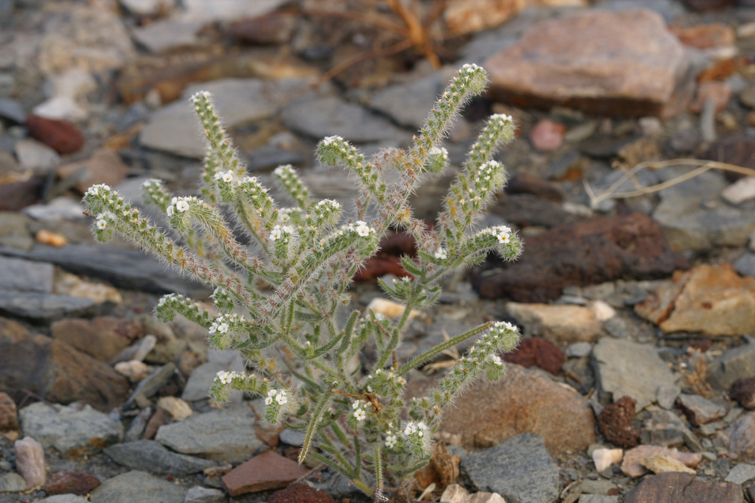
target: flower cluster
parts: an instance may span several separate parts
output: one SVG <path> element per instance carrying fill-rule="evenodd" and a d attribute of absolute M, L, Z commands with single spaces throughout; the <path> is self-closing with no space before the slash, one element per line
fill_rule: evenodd
<path fill-rule="evenodd" d="M 366 418 L 366 413 L 364 407 L 365 403 L 361 401 L 356 401 L 352 403 L 353 412 L 352 415 L 359 422 L 363 422 Z"/>
<path fill-rule="evenodd" d="M 289 226 L 283 225 L 285 226 L 276 225 L 273 229 L 270 234 L 270 239 L 273 241 L 277 241 L 285 237 L 293 232 L 293 229 Z"/>
<path fill-rule="evenodd" d="M 411 421 L 406 426 L 403 432 L 406 443 L 411 454 L 417 459 L 421 459 L 428 455 L 430 450 L 431 440 L 430 436 L 428 433 L 428 425 L 423 421 Z"/>
<path fill-rule="evenodd" d="M 272 389 L 268 391 L 268 395 L 265 399 L 265 405 L 272 405 L 274 400 L 277 405 L 284 405 L 288 403 L 288 396 L 286 391 L 282 389 L 278 390 L 276 389 Z"/>
<path fill-rule="evenodd" d="M 172 197 L 171 204 L 167 207 L 166 212 L 169 217 L 173 216 L 176 212 L 183 213 L 190 209 L 190 200 L 195 199 L 188 197 Z"/>

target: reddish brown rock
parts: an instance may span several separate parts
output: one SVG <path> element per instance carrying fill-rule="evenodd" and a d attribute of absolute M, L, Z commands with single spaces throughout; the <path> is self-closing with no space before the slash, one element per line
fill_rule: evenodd
<path fill-rule="evenodd" d="M 309 469 L 272 451 L 268 451 L 253 458 L 234 469 L 222 478 L 224 485 L 232 497 L 247 493 L 282 488 L 308 473 Z"/>
<path fill-rule="evenodd" d="M 732 164 L 748 168 L 755 169 L 755 138 L 750 138 L 737 134 L 722 139 L 712 144 L 700 157 L 705 159 Z M 745 174 L 726 171 L 724 174 L 727 179 L 732 182 L 736 181 L 745 176 Z"/>
<path fill-rule="evenodd" d="M 52 402 L 66 404 L 76 401 L 82 401 L 91 405 L 95 408 L 108 411 L 124 402 L 128 395 L 130 386 L 126 378 L 118 374 L 109 366 L 96 360 L 65 343 L 39 334 L 32 334 L 19 324 L 0 317 L 0 353 L 3 357 L 3 363 L 0 367 L 0 391 L 4 391 L 17 401 L 25 397 L 25 390 L 30 391 Z"/>
<path fill-rule="evenodd" d="M 18 211 L 39 201 L 40 192 L 42 188 L 42 181 L 37 178 L 33 178 L 23 181 L 10 183 L 0 184 L 0 211 Z"/>
<path fill-rule="evenodd" d="M 54 474 L 45 486 L 43 490 L 50 496 L 60 494 L 74 494 L 82 496 L 88 494 L 102 483 L 97 477 L 82 472 L 62 471 Z"/>
<path fill-rule="evenodd" d="M 53 338 L 64 342 L 84 353 L 104 362 L 108 362 L 126 348 L 130 346 L 135 339 L 142 334 L 140 325 L 134 321 L 124 320 L 112 317 L 100 317 L 92 319 L 65 319 L 55 322 L 51 326 L 51 334 Z"/>
<path fill-rule="evenodd" d="M 687 260 L 680 254 L 671 250 L 660 226 L 648 217 L 639 213 L 633 213 L 628 215 L 595 218 L 557 227 L 538 235 L 524 238 L 526 251 L 517 262 L 502 264 L 490 259 L 487 267 L 501 270 L 492 274 L 482 268 L 475 271 L 472 276 L 473 285 L 483 298 L 507 297 L 519 302 L 545 302 L 557 299 L 566 285 L 588 286 L 621 278 L 644 279 L 657 279 L 669 277 L 675 269 L 687 269 Z"/>
<path fill-rule="evenodd" d="M 731 387 L 729 394 L 730 398 L 740 403 L 740 405 L 746 409 L 751 410 L 755 409 L 755 377 L 749 377 L 745 378 L 740 378 L 734 381 Z"/>
<path fill-rule="evenodd" d="M 624 503 L 659 503 L 663 502 L 684 503 L 745 503 L 745 499 L 742 493 L 742 486 L 733 483 L 703 480 L 698 478 L 691 474 L 670 472 L 647 477 L 624 497 Z"/>
<path fill-rule="evenodd" d="M 267 503 L 335 503 L 331 496 L 325 492 L 311 487 L 305 484 L 291 484 L 285 489 L 277 492 L 272 495 Z"/>
<path fill-rule="evenodd" d="M 557 149 L 563 144 L 563 140 L 566 129 L 564 125 L 547 119 L 543 119 L 537 123 L 530 133 L 530 140 L 534 147 L 542 151 L 549 151 Z"/>
<path fill-rule="evenodd" d="M 531 337 L 522 340 L 515 351 L 503 355 L 503 359 L 508 362 L 517 364 L 522 366 L 528 368 L 534 365 L 554 375 L 558 375 L 560 372 L 565 360 L 565 354 L 554 344 L 544 339 L 536 337 Z"/>
<path fill-rule="evenodd" d="M 675 272 L 670 282 L 663 283 L 644 301 L 635 306 L 635 312 L 642 317 L 659 325 L 664 332 L 690 331 L 722 336 L 743 335 L 755 331 L 755 278 L 740 277 L 728 262 L 715 266 L 702 264 L 687 272 Z"/>
<path fill-rule="evenodd" d="M 670 116 L 684 109 L 692 88 L 689 76 L 689 63 L 681 43 L 667 28 L 663 18 L 657 13 L 642 9 L 618 11 L 593 10 L 539 23 L 527 30 L 516 43 L 500 51 L 483 63 L 491 76 L 490 94 L 494 99 L 523 108 L 533 107 L 548 108 L 559 105 L 605 115 L 630 116 L 662 115 Z"/>
<path fill-rule="evenodd" d="M 596 440 L 594 414 L 584 398 L 571 388 L 551 381 L 546 375 L 539 371 L 525 369 L 515 364 L 507 364 L 507 375 L 495 383 L 482 379 L 477 381 L 455 400 L 454 405 L 444 410 L 442 423 L 439 431 L 441 440 L 462 446 L 467 449 L 477 449 L 490 447 L 521 433 L 530 432 L 543 437 L 546 448 L 554 455 L 569 451 L 576 452 L 583 451 Z M 407 398 L 423 396 L 433 387 L 435 380 L 430 378 L 410 381 L 407 386 Z"/>
<path fill-rule="evenodd" d="M 282 44 L 288 42 L 291 37 L 297 21 L 297 14 L 287 11 L 277 11 L 266 15 L 251 19 L 239 21 L 231 25 L 230 30 L 233 35 L 239 42 L 255 44 Z"/>
<path fill-rule="evenodd" d="M 716 114 L 726 109 L 732 96 L 732 92 L 730 86 L 724 82 L 714 81 L 708 82 L 704 82 L 699 85 L 695 99 L 690 105 L 690 111 L 697 113 L 701 113 L 707 101 L 712 100 L 715 105 Z"/>
<path fill-rule="evenodd" d="M 19 429 L 16 404 L 7 393 L 0 392 L 0 434 L 7 432 L 15 431 Z"/>
<path fill-rule="evenodd" d="M 687 27 L 675 26 L 669 26 L 669 29 L 684 45 L 701 49 L 705 49 L 722 46 L 734 45 L 736 41 L 736 36 L 734 30 L 728 25 L 720 23 L 713 23 L 709 24 L 704 24 Z"/>
<path fill-rule="evenodd" d="M 636 401 L 630 397 L 625 396 L 616 402 L 605 407 L 598 418 L 598 425 L 600 430 L 608 441 L 622 448 L 630 448 L 636 446 L 639 440 L 640 434 L 633 428 L 632 423 L 635 413 L 635 409 Z"/>
<path fill-rule="evenodd" d="M 392 274 L 398 277 L 411 276 L 404 268 L 399 257 L 403 255 L 412 256 L 416 255 L 416 244 L 412 235 L 404 232 L 389 232 L 381 240 L 379 244 L 380 250 L 377 254 L 371 257 L 365 262 L 363 267 L 356 273 L 353 279 L 357 282 L 376 282 L 377 279 L 387 274 Z"/>
<path fill-rule="evenodd" d="M 562 191 L 553 184 L 532 174 L 526 173 L 519 173 L 508 179 L 505 189 L 506 194 L 531 194 L 540 198 L 560 203 L 564 201 L 564 195 Z"/>
<path fill-rule="evenodd" d="M 93 153 L 91 157 L 83 161 L 70 163 L 59 167 L 57 171 L 58 175 L 64 179 L 69 177 L 75 173 L 77 177 L 80 181 L 75 185 L 76 189 L 83 194 L 93 185 L 98 184 L 105 184 L 114 187 L 124 179 L 128 173 L 128 166 L 123 162 L 118 154 L 108 149 L 101 149 Z"/>
<path fill-rule="evenodd" d="M 705 12 L 724 9 L 733 6 L 736 0 L 682 0 L 682 3 L 689 9 L 696 12 Z"/>
<path fill-rule="evenodd" d="M 49 119 L 33 115 L 28 115 L 26 125 L 30 135 L 34 138 L 47 145 L 60 154 L 68 154 L 76 152 L 84 146 L 85 140 L 83 135 L 76 126 L 65 120 Z"/>

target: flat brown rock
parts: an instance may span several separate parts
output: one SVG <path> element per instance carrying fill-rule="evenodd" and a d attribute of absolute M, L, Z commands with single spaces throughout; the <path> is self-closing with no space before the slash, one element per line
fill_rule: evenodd
<path fill-rule="evenodd" d="M 647 477 L 624 498 L 624 503 L 659 503 L 663 502 L 684 503 L 744 503 L 745 499 L 742 493 L 742 487 L 737 484 L 725 482 L 708 481 L 697 479 L 694 475 L 682 473 L 663 473 L 651 477 Z"/>
<path fill-rule="evenodd" d="M 142 335 L 141 329 L 136 322 L 123 320 L 112 317 L 99 317 L 92 319 L 65 319 L 55 322 L 51 326 L 51 334 L 53 338 L 62 341 L 87 354 L 101 361 L 108 362 L 126 348 L 130 346 L 136 337 Z"/>
<path fill-rule="evenodd" d="M 728 262 L 715 266 L 704 264 L 698 266 L 686 273 L 675 273 L 670 282 L 663 284 L 644 301 L 635 306 L 635 311 L 644 318 L 658 324 L 664 332 L 693 331 L 715 336 L 737 336 L 755 332 L 755 278 L 740 277 Z"/>
<path fill-rule="evenodd" d="M 553 456 L 568 451 L 581 452 L 595 442 L 595 417 L 586 400 L 568 386 L 553 382 L 540 371 L 526 369 L 514 364 L 506 364 L 507 375 L 495 383 L 481 378 L 468 388 L 453 404 L 444 410 L 440 433 L 440 438 L 450 443 L 459 444 L 467 449 L 488 448 L 521 433 L 530 432 L 542 436 L 546 447 Z M 411 380 L 407 386 L 406 397 L 424 396 L 433 386 L 434 379 Z"/>
<path fill-rule="evenodd" d="M 488 267 L 498 269 L 495 273 L 478 268 L 472 275 L 472 283 L 483 298 L 507 297 L 518 302 L 545 302 L 559 298 L 564 287 L 571 285 L 586 286 L 621 279 L 660 279 L 669 277 L 675 270 L 688 268 L 686 258 L 671 249 L 659 225 L 648 217 L 639 213 L 633 213 L 628 215 L 595 218 L 557 227 L 537 235 L 524 238 L 526 251 L 518 261 L 510 264 L 490 263 Z"/>
<path fill-rule="evenodd" d="M 669 30 L 659 14 L 643 9 L 619 11 L 595 10 L 537 24 L 524 33 L 517 43 L 500 51 L 483 64 L 490 74 L 491 84 L 490 93 L 495 99 L 526 108 L 532 106 L 545 108 L 560 105 L 605 115 L 624 116 L 671 115 L 683 109 L 691 93 L 692 85 L 688 78 L 689 65 L 682 44 Z"/>
<path fill-rule="evenodd" d="M 109 366 L 92 358 L 63 342 L 55 340 L 40 334 L 31 334 L 23 326 L 4 318 L 0 318 L 0 353 L 2 360 L 0 367 L 0 391 L 4 391 L 17 401 L 25 396 L 24 390 L 30 391 L 52 402 L 66 404 L 76 401 L 82 401 L 102 410 L 109 410 L 123 403 L 127 398 L 130 386 L 126 378 L 118 374 Z"/>
<path fill-rule="evenodd" d="M 287 458 L 281 456 L 270 450 L 253 458 L 234 469 L 222 478 L 224 485 L 232 497 L 247 493 L 282 488 L 308 473 L 309 469 Z"/>

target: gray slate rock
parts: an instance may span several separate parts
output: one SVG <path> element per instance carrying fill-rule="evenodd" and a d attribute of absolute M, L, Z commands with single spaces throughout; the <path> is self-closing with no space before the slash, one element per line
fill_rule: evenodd
<path fill-rule="evenodd" d="M 285 428 L 279 435 L 280 441 L 289 445 L 299 447 L 303 446 L 305 439 L 305 433 L 301 430 L 296 430 Z"/>
<path fill-rule="evenodd" d="M 731 482 L 739 484 L 743 484 L 750 480 L 755 479 L 755 465 L 743 463 L 737 465 L 732 468 L 728 474 L 725 479 L 726 482 Z"/>
<path fill-rule="evenodd" d="M 34 245 L 34 241 L 29 232 L 30 217 L 20 213 L 12 212 L 0 212 L 0 247 L 10 247 L 25 251 L 30 250 Z"/>
<path fill-rule="evenodd" d="M 290 102 L 282 112 L 282 120 L 286 127 L 300 134 L 319 140 L 327 136 L 338 135 L 351 142 L 358 143 L 366 143 L 390 140 L 398 142 L 411 137 L 394 126 L 387 120 L 359 106 L 333 96 L 309 96 Z"/>
<path fill-rule="evenodd" d="M 145 378 L 141 380 L 124 405 L 124 409 L 129 409 L 138 406 L 139 402 L 150 398 L 156 394 L 168 381 L 173 375 L 176 369 L 175 364 L 171 362 L 164 365 Z"/>
<path fill-rule="evenodd" d="M 657 391 L 659 386 L 675 386 L 676 379 L 669 369 L 666 363 L 660 358 L 652 345 L 638 344 L 627 340 L 608 338 L 603 338 L 593 349 L 593 365 L 602 393 L 611 393 L 615 402 L 624 396 L 629 396 L 637 400 L 637 410 L 641 410 L 655 400 Z"/>
<path fill-rule="evenodd" d="M 83 317 L 95 315 L 101 310 L 101 306 L 91 299 L 62 295 L 43 293 L 8 291 L 0 291 L 0 313 L 14 317 L 21 318 L 36 323 L 46 324 L 65 317 Z"/>
<path fill-rule="evenodd" d="M 227 129 L 246 123 L 271 117 L 287 99 L 309 85 L 310 79 L 293 79 L 274 81 L 267 81 L 259 79 L 236 79 L 230 78 L 189 86 L 182 95 L 181 99 L 157 111 L 140 135 L 140 143 L 149 148 L 168 152 L 181 156 L 193 158 L 203 158 L 206 148 L 206 141 L 203 136 L 192 104 L 188 101 L 190 96 L 199 91 L 204 90 L 211 92 L 216 111 Z"/>
<path fill-rule="evenodd" d="M 221 491 L 217 489 L 207 488 L 199 486 L 190 488 L 186 496 L 184 503 L 226 503 L 225 494 Z"/>
<path fill-rule="evenodd" d="M 241 405 L 232 409 L 218 410 L 191 416 L 180 422 L 165 425 L 159 428 L 155 440 L 175 451 L 185 454 L 194 455 L 218 461 L 238 462 L 248 460 L 254 451 L 263 446 L 262 442 L 256 437 L 254 429 L 255 415 L 247 405 Z"/>
<path fill-rule="evenodd" d="M 17 291 L 24 291 L 44 293 L 52 292 L 53 282 L 54 265 L 50 264 L 5 257 L 0 256 L 0 290 Z"/>
<path fill-rule="evenodd" d="M 74 456 L 96 453 L 104 446 L 120 442 L 123 436 L 123 426 L 121 422 L 107 415 L 93 409 L 88 405 L 80 407 L 76 404 L 52 407 L 42 402 L 37 402 L 21 409 L 19 415 L 22 430 L 25 436 L 31 436 L 45 447 L 53 447 L 63 455 Z"/>
<path fill-rule="evenodd" d="M 207 288 L 166 267 L 157 260 L 138 250 L 96 245 L 70 245 L 59 248 L 37 245 L 29 252 L 8 248 L 0 248 L 0 255 L 20 257 L 25 259 L 53 263 L 75 274 L 80 274 L 105 280 L 118 288 L 129 289 L 161 294 L 174 292 L 200 298 L 210 293 Z"/>
<path fill-rule="evenodd" d="M 653 217 L 662 227 L 672 247 L 680 251 L 691 250 L 706 250 L 718 246 L 742 246 L 746 244 L 749 236 L 755 229 L 755 212 L 751 210 L 736 208 L 726 204 L 719 199 L 719 194 L 728 185 L 719 173 L 707 172 L 692 179 L 666 189 L 660 192 L 661 203 L 655 209 Z"/>
<path fill-rule="evenodd" d="M 661 385 L 663 386 L 659 386 L 656 392 L 656 399 L 659 406 L 667 410 L 671 410 L 673 407 L 676 400 L 680 393 L 680 388 L 676 386 Z"/>
<path fill-rule="evenodd" d="M 6 98 L 2 98 L 0 101 L 0 118 L 8 119 L 20 124 L 25 124 L 26 120 L 26 114 L 21 103 L 16 100 Z"/>
<path fill-rule="evenodd" d="M 744 276 L 755 277 L 755 253 L 747 252 L 737 260 L 733 265 L 734 269 L 741 275 Z"/>
<path fill-rule="evenodd" d="M 90 497 L 90 503 L 133 503 L 138 502 L 161 503 L 183 503 L 187 492 L 186 488 L 140 471 L 131 471 L 105 481 L 96 489 L 92 493 Z"/>
<path fill-rule="evenodd" d="M 578 503 L 618 503 L 619 500 L 617 496 L 593 495 L 583 494 L 578 501 Z"/>
<path fill-rule="evenodd" d="M 61 494 L 51 496 L 39 501 L 39 503 L 88 503 L 88 500 L 84 497 L 73 494 Z"/>
<path fill-rule="evenodd" d="M 509 503 L 550 503 L 558 497 L 559 477 L 559 470 L 545 446 L 542 438 L 533 433 L 523 433 L 515 436 L 494 447 L 462 456 L 461 465 L 479 491 L 494 492 L 499 493 Z"/>
<path fill-rule="evenodd" d="M 117 463 L 134 470 L 143 470 L 154 474 L 180 476 L 201 472 L 205 469 L 217 465 L 212 461 L 176 453 L 170 451 L 161 444 L 152 440 L 139 440 L 132 442 L 113 445 L 104 449 L 104 453 Z"/>
<path fill-rule="evenodd" d="M 423 78 L 412 80 L 408 82 L 387 87 L 375 93 L 369 101 L 369 106 L 389 116 L 396 122 L 402 126 L 418 130 L 423 127 L 429 112 L 439 95 L 443 93 L 446 85 L 456 72 L 450 69 L 444 69 Z"/>
<path fill-rule="evenodd" d="M 755 375 L 755 338 L 746 336 L 748 343 L 744 345 L 728 349 L 720 356 L 709 365 L 708 381 L 714 388 L 728 390 L 736 379 Z"/>
<path fill-rule="evenodd" d="M 0 475 L 0 493 L 17 492 L 25 491 L 27 489 L 27 485 L 23 477 L 16 473 L 13 472 Z"/>
<path fill-rule="evenodd" d="M 226 369 L 227 365 L 225 363 L 211 362 L 207 362 L 194 369 L 188 379 L 182 395 L 182 399 L 188 401 L 196 401 L 209 398 L 209 391 L 218 372 Z"/>
<path fill-rule="evenodd" d="M 574 358 L 578 358 L 585 357 L 590 355 L 592 351 L 592 345 L 588 342 L 578 342 L 572 344 L 567 347 L 566 352 L 567 357 Z"/>

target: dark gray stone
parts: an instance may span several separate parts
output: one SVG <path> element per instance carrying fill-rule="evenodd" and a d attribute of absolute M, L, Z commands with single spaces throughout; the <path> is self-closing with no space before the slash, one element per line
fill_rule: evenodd
<path fill-rule="evenodd" d="M 402 126 L 417 130 L 423 127 L 429 112 L 439 95 L 443 93 L 444 89 L 448 82 L 454 75 L 455 71 L 441 70 L 426 77 L 410 81 L 406 83 L 389 86 L 375 93 L 370 100 L 369 106 L 391 117 L 394 121 Z"/>
<path fill-rule="evenodd" d="M 629 396 L 637 401 L 637 410 L 640 410 L 655 401 L 658 386 L 675 386 L 676 379 L 669 369 L 666 363 L 660 358 L 652 345 L 639 344 L 625 340 L 609 338 L 602 338 L 598 344 L 593 348 L 593 364 L 600 387 L 602 393 L 611 393 L 614 401 L 618 400 L 624 396 Z"/>
<path fill-rule="evenodd" d="M 557 499 L 559 484 L 559 469 L 546 449 L 542 438 L 532 433 L 525 433 L 514 436 L 495 447 L 462 456 L 460 464 L 479 491 L 494 492 L 499 493 L 508 503 L 550 503 Z"/>
<path fill-rule="evenodd" d="M 741 275 L 744 276 L 755 277 L 755 253 L 747 252 L 739 258 L 733 265 L 735 270 Z"/>
<path fill-rule="evenodd" d="M 0 256 L 0 290 L 48 293 L 52 292 L 54 267 L 52 264 L 28 261 L 27 260 L 4 257 Z"/>
<path fill-rule="evenodd" d="M 23 477 L 16 473 L 10 472 L 12 473 L 8 473 L 0 475 L 0 493 L 17 492 L 25 491 L 27 489 L 27 485 Z"/>
<path fill-rule="evenodd" d="M 200 414 L 195 414 L 182 421 L 160 427 L 156 436 L 157 441 L 173 450 L 184 454 L 195 455 L 218 461 L 238 462 L 248 460 L 254 451 L 264 445 L 256 436 L 254 430 L 255 416 L 251 409 L 244 404 L 231 409 L 217 410 Z"/>
<path fill-rule="evenodd" d="M 226 370 L 227 364 L 215 362 L 207 362 L 194 369 L 188 379 L 181 398 L 187 401 L 194 401 L 203 400 L 209 398 L 209 392 L 216 376 L 219 371 Z"/>
<path fill-rule="evenodd" d="M 717 389 L 728 390 L 734 381 L 739 378 L 750 377 L 755 375 L 755 340 L 751 337 L 747 337 L 748 343 L 744 345 L 728 349 L 708 366 L 708 382 Z"/>
<path fill-rule="evenodd" d="M 274 168 L 280 165 L 285 165 L 289 164 L 294 165 L 302 164 L 304 160 L 303 156 L 299 153 L 270 145 L 265 145 L 247 155 L 247 171 L 261 171 Z"/>
<path fill-rule="evenodd" d="M 124 409 L 132 408 L 155 395 L 169 380 L 173 375 L 176 369 L 175 364 L 171 362 L 164 365 L 145 378 L 141 380 L 124 405 Z"/>
<path fill-rule="evenodd" d="M 279 438 L 281 442 L 294 446 L 299 447 L 303 446 L 305 438 L 305 433 L 301 430 L 295 430 L 287 428 L 280 433 Z"/>
<path fill-rule="evenodd" d="M 74 456 L 99 452 L 102 447 L 121 441 L 123 434 L 123 426 L 121 422 L 86 405 L 81 407 L 76 404 L 65 406 L 51 406 L 41 401 L 20 409 L 19 416 L 22 430 L 25 436 L 31 436 L 45 447 L 53 447 L 63 455 Z"/>
<path fill-rule="evenodd" d="M 726 482 L 730 482 L 738 484 L 743 484 L 750 480 L 755 479 L 755 466 L 751 464 L 742 463 L 732 467 L 725 479 Z"/>
<path fill-rule="evenodd" d="M 139 471 L 131 471 L 107 480 L 91 493 L 90 503 L 133 503 L 138 502 L 161 503 L 184 503 L 187 492 L 187 488 L 181 486 L 153 476 L 147 473 Z"/>
<path fill-rule="evenodd" d="M 388 140 L 399 141 L 412 138 L 391 124 L 387 119 L 378 116 L 359 106 L 342 100 L 333 96 L 300 98 L 288 104 L 282 113 L 283 122 L 286 127 L 300 134 L 319 140 L 327 136 L 338 135 L 351 142 L 358 143 L 365 143 Z"/>
<path fill-rule="evenodd" d="M 224 492 L 217 489 L 207 488 L 199 486 L 195 486 L 190 489 L 186 495 L 185 503 L 225 503 L 226 500 Z"/>
<path fill-rule="evenodd" d="M 139 440 L 132 442 L 114 445 L 104 449 L 104 453 L 117 463 L 133 470 L 141 470 L 156 474 L 182 476 L 201 472 L 205 469 L 216 465 L 216 463 L 203 459 L 172 452 L 156 441 L 150 440 Z"/>
<path fill-rule="evenodd" d="M 100 305 L 91 299 L 69 296 L 43 293 L 8 291 L 0 291 L 0 313 L 13 317 L 24 319 L 32 322 L 45 324 L 66 317 L 80 317 L 93 316 L 101 310 Z"/>
<path fill-rule="evenodd" d="M 0 98 L 0 118 L 8 119 L 19 124 L 25 124 L 26 120 L 26 114 L 21 103 L 16 100 L 5 98 Z"/>
<path fill-rule="evenodd" d="M 130 289 L 162 294 L 174 292 L 200 298 L 209 294 L 209 289 L 181 275 L 145 253 L 136 250 L 96 245 L 70 245 L 60 248 L 38 245 L 28 252 L 7 248 L 0 248 L 0 254 L 55 264 L 73 273 L 94 277 L 104 280 L 119 288 Z"/>

